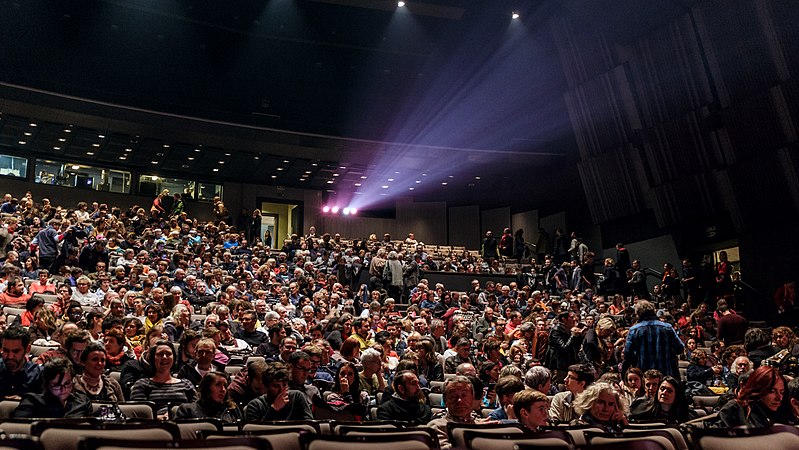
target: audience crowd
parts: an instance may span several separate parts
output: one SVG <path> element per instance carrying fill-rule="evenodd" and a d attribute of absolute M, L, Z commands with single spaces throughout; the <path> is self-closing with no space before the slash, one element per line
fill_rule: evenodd
<path fill-rule="evenodd" d="M 615 257 L 594 262 L 595 255 L 579 236 L 541 230 L 535 246 L 524 241 L 523 233 L 506 229 L 498 240 L 488 231 L 478 251 L 435 254 L 411 233 L 403 241 L 374 235 L 359 242 L 316 232 L 312 226 L 305 236 L 292 235 L 275 249 L 260 236 L 260 214 L 245 217 L 234 228 L 222 202 L 215 200 L 216 221 L 202 222 L 188 217 L 182 206 L 168 210 L 161 194 L 151 207 L 134 206 L 125 210 L 104 204 L 82 202 L 70 209 L 27 194 L 18 200 L 7 194 L 0 207 L 3 225 L 0 231 L 0 327 L 3 331 L 0 370 L 0 397 L 21 400 L 14 417 L 78 417 L 93 414 L 92 403 L 146 400 L 156 403 L 161 418 L 215 417 L 224 421 L 303 420 L 333 414 L 364 420 L 373 418 L 425 424 L 439 431 L 442 446 L 446 448 L 448 422 L 517 421 L 532 430 L 558 423 L 595 426 L 610 432 L 637 420 L 679 423 L 700 419 L 725 427 L 797 422 L 799 415 L 799 383 L 796 379 L 799 344 L 791 327 L 753 327 L 741 313 L 732 266 L 723 251 L 715 265 L 708 259 L 696 271 L 686 259 L 679 272 L 668 262 L 651 292 L 647 283 L 648 271 L 619 243 Z M 515 281 L 504 284 L 479 274 L 465 293 L 427 282 L 425 275 L 436 271 L 515 274 Z M 694 396 L 719 395 L 718 412 L 709 418 L 691 402 Z M 784 287 L 780 312 L 793 311 L 793 285 Z"/>

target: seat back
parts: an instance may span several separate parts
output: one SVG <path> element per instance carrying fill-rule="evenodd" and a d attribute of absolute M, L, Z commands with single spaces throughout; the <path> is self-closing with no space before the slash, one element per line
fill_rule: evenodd
<path fill-rule="evenodd" d="M 435 442 L 420 434 L 401 436 L 362 435 L 358 436 L 354 435 L 343 436 L 333 435 L 305 434 L 300 438 L 303 449 L 308 450 L 373 450 L 376 448 L 383 450 L 427 450 L 435 448 Z"/>
<path fill-rule="evenodd" d="M 709 413 L 711 413 L 719 406 L 720 400 L 720 396 L 716 395 L 704 396 L 700 396 L 698 395 L 693 397 L 693 405 L 698 408 L 702 408 Z"/>
<path fill-rule="evenodd" d="M 0 419 L 4 419 L 11 418 L 13 411 L 19 406 L 20 400 L 4 400 L 0 402 Z"/>
<path fill-rule="evenodd" d="M 178 427 L 181 439 L 185 440 L 198 439 L 198 431 L 222 431 L 223 425 L 219 419 L 209 418 L 193 418 L 191 419 L 182 419 L 174 420 L 174 422 Z"/>
<path fill-rule="evenodd" d="M 344 435 L 351 431 L 365 430 L 368 431 L 392 431 L 400 428 L 400 424 L 396 422 L 386 421 L 362 422 L 340 421 L 333 420 L 330 423 L 331 434 Z"/>
<path fill-rule="evenodd" d="M 523 443 L 549 448 L 566 449 L 570 448 L 573 444 L 571 436 L 563 430 L 553 430 L 534 433 L 520 430 L 506 433 L 495 433 L 490 432 L 486 433 L 480 430 L 466 429 L 463 433 L 466 448 L 476 450 L 512 450 L 516 444 Z"/>
<path fill-rule="evenodd" d="M 398 428 L 394 430 L 387 431 L 383 431 L 376 428 L 371 429 L 367 428 L 355 429 L 348 430 L 347 427 L 340 427 L 339 431 L 341 435 L 350 436 L 381 436 L 403 438 L 407 436 L 423 435 L 435 443 L 433 448 L 438 448 L 439 444 L 438 435 L 434 429 L 427 427 L 420 427 Z"/>
<path fill-rule="evenodd" d="M 81 440 L 89 437 L 134 440 L 177 440 L 180 436 L 177 425 L 169 423 L 153 423 L 139 424 L 133 423 L 115 424 L 107 423 L 90 425 L 78 424 L 69 425 L 57 422 L 47 422 L 43 423 L 37 422 L 32 427 L 32 433 L 40 432 L 40 441 L 45 450 L 78 450 L 79 444 Z"/>
<path fill-rule="evenodd" d="M 15 438 L 8 438 L 0 440 L 0 450 L 41 450 L 38 442 L 31 438 L 21 437 Z"/>
<path fill-rule="evenodd" d="M 321 433 L 321 427 L 319 422 L 313 421 L 262 421 L 258 422 L 251 422 L 245 423 L 242 427 L 242 431 L 250 432 L 276 430 L 285 431 L 296 431 L 305 430 L 306 432 L 318 434 Z"/>
<path fill-rule="evenodd" d="M 706 430 L 693 429 L 690 436 L 695 450 L 745 450 L 758 449 L 781 450 L 794 450 L 799 448 L 799 431 L 795 427 L 778 425 L 770 428 L 762 429 L 739 428 L 727 430 L 710 429 Z"/>
<path fill-rule="evenodd" d="M 454 448 L 463 448 L 466 446 L 464 432 L 467 430 L 478 430 L 484 433 L 504 434 L 509 433 L 524 433 L 524 428 L 518 424 L 475 424 L 453 423 L 447 423 L 447 430 L 450 442 Z"/>
<path fill-rule="evenodd" d="M 124 450 L 128 449 L 147 450 L 160 450 L 180 448 L 189 449 L 195 448 L 199 449 L 218 450 L 272 450 L 270 445 L 267 440 L 252 438 L 233 438 L 217 439 L 210 441 L 193 440 L 176 442 L 164 439 L 156 440 L 117 439 L 109 438 L 93 438 L 85 438 L 81 443 L 81 450 Z"/>
<path fill-rule="evenodd" d="M 304 430 L 294 431 L 276 429 L 274 430 L 259 430 L 246 432 L 242 431 L 201 431 L 197 433 L 201 439 L 221 439 L 233 437 L 249 437 L 267 440 L 272 448 L 282 450 L 301 450 L 300 441 L 300 436 L 308 431 Z"/>

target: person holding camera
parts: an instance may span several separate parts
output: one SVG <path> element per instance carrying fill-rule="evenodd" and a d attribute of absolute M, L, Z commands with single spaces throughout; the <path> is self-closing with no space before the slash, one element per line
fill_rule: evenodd
<path fill-rule="evenodd" d="M 558 314 L 556 324 L 549 333 L 549 346 L 545 358 L 546 363 L 545 366 L 553 370 L 553 378 L 557 380 L 565 379 L 569 366 L 579 363 L 579 359 L 578 355 L 584 339 L 585 333 L 588 328 L 585 324 L 576 324 L 577 318 L 574 312 L 566 311 Z"/>

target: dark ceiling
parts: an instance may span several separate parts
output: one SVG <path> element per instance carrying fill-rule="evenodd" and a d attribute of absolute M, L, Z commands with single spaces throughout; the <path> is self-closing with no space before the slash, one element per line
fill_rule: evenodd
<path fill-rule="evenodd" d="M 14 85 L 105 103 L 202 119 L 179 131 L 152 114 L 140 130 L 114 122 L 67 120 L 56 114 L 32 116 L 14 114 L 8 103 L 1 103 L 0 146 L 51 157 L 131 169 L 137 172 L 355 192 L 363 184 L 399 171 L 404 183 L 397 191 L 407 192 L 424 173 L 434 179 L 422 198 L 504 203 L 519 199 L 498 193 L 522 189 L 534 174 L 559 169 L 576 162 L 576 145 L 562 94 L 568 89 L 546 18 L 563 11 L 611 33 L 618 41 L 626 41 L 684 12 L 683 4 L 668 1 L 440 0 L 407 3 L 404 8 L 389 0 L 286 0 L 221 2 L 217 0 L 33 1 L 0 2 L 0 77 L 7 102 Z M 124 113 L 112 108 L 102 112 L 79 103 L 68 106 L 74 111 L 116 119 Z M 67 100 L 41 97 L 41 104 L 54 105 Z M 520 12 L 520 20 L 511 20 L 512 11 Z"/>

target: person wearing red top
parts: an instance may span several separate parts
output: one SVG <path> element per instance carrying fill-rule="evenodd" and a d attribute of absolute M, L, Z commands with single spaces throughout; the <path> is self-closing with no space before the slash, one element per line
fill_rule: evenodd
<path fill-rule="evenodd" d="M 19 276 L 13 276 L 9 279 L 6 291 L 0 294 L 0 305 L 7 306 L 24 306 L 30 297 L 31 296 L 25 293 L 24 281 Z"/>
<path fill-rule="evenodd" d="M 28 293 L 31 295 L 39 293 L 43 293 L 56 294 L 56 285 L 48 281 L 49 271 L 45 269 L 40 269 L 38 275 L 38 279 L 31 284 L 28 289 Z"/>

